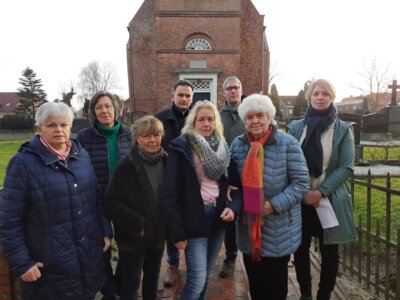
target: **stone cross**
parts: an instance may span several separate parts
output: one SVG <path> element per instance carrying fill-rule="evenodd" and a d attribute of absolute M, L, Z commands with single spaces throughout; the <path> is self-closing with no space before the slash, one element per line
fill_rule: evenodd
<path fill-rule="evenodd" d="M 393 80 L 393 83 L 391 85 L 387 86 L 392 89 L 391 98 L 391 102 L 390 106 L 397 106 L 397 101 L 396 103 L 397 95 L 397 89 L 400 89 L 400 85 L 397 85 L 397 80 Z"/>

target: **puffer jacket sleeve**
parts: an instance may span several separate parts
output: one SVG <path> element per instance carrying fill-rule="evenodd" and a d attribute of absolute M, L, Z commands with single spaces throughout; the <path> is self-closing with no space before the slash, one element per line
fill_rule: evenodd
<path fill-rule="evenodd" d="M 345 133 L 338 146 L 338 155 L 337 159 L 332 159 L 337 163 L 328 173 L 328 174 L 318 187 L 318 188 L 325 197 L 329 197 L 333 192 L 337 190 L 339 186 L 345 182 L 349 177 L 353 171 L 355 151 L 354 153 L 354 138 L 353 133 L 351 128 L 348 128 Z"/>
<path fill-rule="evenodd" d="M 237 217 L 242 209 L 243 200 L 242 193 L 242 186 L 239 171 L 238 173 L 237 167 L 235 161 L 231 158 L 228 170 L 229 185 L 232 186 L 239 188 L 235 191 L 231 191 L 231 197 L 232 201 L 227 200 L 227 206 L 234 211 L 235 215 L 235 220 Z"/>
<path fill-rule="evenodd" d="M 139 197 L 142 195 L 132 194 L 132 187 L 126 184 L 129 178 L 133 183 L 133 180 L 131 173 L 136 171 L 129 167 L 126 156 L 117 165 L 110 180 L 110 182 L 106 191 L 105 196 L 104 204 L 108 217 L 110 217 L 115 226 L 128 237 L 138 238 L 143 230 L 144 230 L 146 221 L 144 217 L 136 211 L 132 206 L 128 205 L 132 200 L 130 197 Z"/>
<path fill-rule="evenodd" d="M 9 263 L 13 273 L 17 276 L 21 276 L 23 274 L 36 263 L 31 257 L 26 245 L 25 240 L 24 230 L 25 212 L 28 208 L 29 204 L 29 170 L 24 162 L 15 155 L 8 164 L 4 183 L 3 198 L 0 204 L 0 240 L 2 248 L 6 258 Z"/>
<path fill-rule="evenodd" d="M 100 187 L 98 183 L 96 183 L 96 202 L 98 214 L 99 223 L 103 232 L 103 236 L 113 237 L 113 232 L 109 218 L 106 217 L 104 206 L 104 201 L 102 196 L 103 194 Z"/>
<path fill-rule="evenodd" d="M 284 213 L 282 212 L 287 211 L 295 205 L 299 203 L 303 196 L 309 188 L 309 177 L 307 165 L 304 157 L 303 153 L 299 144 L 294 138 L 290 136 L 290 141 L 287 148 L 287 171 L 289 183 L 281 192 L 269 199 L 272 206 L 275 212 L 279 214 Z"/>

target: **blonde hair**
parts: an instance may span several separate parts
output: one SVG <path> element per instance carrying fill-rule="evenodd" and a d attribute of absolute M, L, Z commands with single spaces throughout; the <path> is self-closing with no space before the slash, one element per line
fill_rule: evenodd
<path fill-rule="evenodd" d="M 307 101 L 310 102 L 311 100 L 311 96 L 316 86 L 320 86 L 327 90 L 332 99 L 332 101 L 334 100 L 336 96 L 336 92 L 334 87 L 333 86 L 328 80 L 324 79 L 319 79 L 314 81 L 310 84 L 310 85 L 307 91 L 306 96 Z"/>
<path fill-rule="evenodd" d="M 161 133 L 162 137 L 164 134 L 164 128 L 162 122 L 155 117 L 153 116 L 148 115 L 142 117 L 135 121 L 135 122 L 132 128 L 132 136 L 133 144 L 136 145 L 137 141 L 136 142 L 137 137 L 146 134 L 157 133 Z"/>
<path fill-rule="evenodd" d="M 218 134 L 221 141 L 224 139 L 223 132 L 223 127 L 219 113 L 216 106 L 210 101 L 208 100 L 203 100 L 201 101 L 197 101 L 192 109 L 190 110 L 189 114 L 186 119 L 184 127 L 182 129 L 181 133 L 184 134 L 194 134 L 196 133 L 194 123 L 195 125 L 196 118 L 199 110 L 202 109 L 211 109 L 214 115 L 215 125 L 214 131 Z"/>

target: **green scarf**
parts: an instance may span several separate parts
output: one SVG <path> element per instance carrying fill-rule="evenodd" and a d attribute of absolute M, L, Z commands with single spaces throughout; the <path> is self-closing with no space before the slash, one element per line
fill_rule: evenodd
<path fill-rule="evenodd" d="M 98 128 L 100 134 L 105 137 L 107 142 L 108 164 L 109 168 L 109 172 L 112 173 L 116 165 L 119 160 L 118 137 L 118 135 L 121 125 L 119 121 L 116 121 L 115 125 L 111 128 L 105 126 L 99 123 L 96 123 L 96 127 Z"/>

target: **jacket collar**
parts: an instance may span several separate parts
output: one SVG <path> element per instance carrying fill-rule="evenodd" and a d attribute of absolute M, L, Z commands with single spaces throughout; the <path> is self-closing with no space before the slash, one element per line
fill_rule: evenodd
<path fill-rule="evenodd" d="M 175 150 L 180 152 L 183 153 L 186 158 L 190 161 L 194 160 L 193 159 L 193 155 L 191 146 L 187 136 L 185 135 L 180 135 L 180 136 L 176 138 L 171 142 L 170 146 L 171 150 Z"/>
<path fill-rule="evenodd" d="M 233 107 L 229 105 L 227 101 L 225 101 L 222 108 L 222 111 L 225 111 L 232 112 L 232 111 L 237 113 L 237 111 L 238 107 Z"/>
<path fill-rule="evenodd" d="M 39 135 L 37 135 L 29 142 L 25 143 L 21 146 L 19 151 L 26 152 L 24 151 L 36 154 L 41 158 L 46 165 L 54 163 L 58 161 L 63 161 L 54 154 L 52 153 L 41 143 Z M 81 150 L 78 145 L 75 141 L 71 139 L 71 147 L 70 154 L 67 158 L 71 158 L 80 159 L 81 157 L 80 150 Z"/>
<path fill-rule="evenodd" d="M 276 125 L 272 125 L 272 131 L 270 135 L 265 144 L 267 145 L 271 145 L 276 143 L 276 137 L 277 131 L 278 129 Z M 246 132 L 246 133 L 240 136 L 239 139 L 246 144 L 250 144 L 249 137 L 250 132 Z"/>

